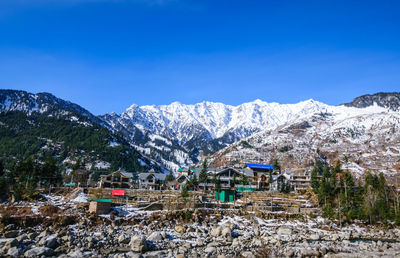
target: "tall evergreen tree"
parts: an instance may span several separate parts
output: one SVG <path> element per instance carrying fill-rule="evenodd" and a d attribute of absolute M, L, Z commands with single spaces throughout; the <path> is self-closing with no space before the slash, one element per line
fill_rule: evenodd
<path fill-rule="evenodd" d="M 168 175 L 166 176 L 166 180 L 169 181 L 169 182 L 174 180 L 174 176 L 173 175 L 172 170 L 170 170 Z"/>
<path fill-rule="evenodd" d="M 249 183 L 248 177 L 244 174 L 242 174 L 241 177 L 241 184 L 244 185 L 248 185 Z"/>
<path fill-rule="evenodd" d="M 278 159 L 274 158 L 271 163 L 272 163 L 274 170 L 279 172 L 280 174 L 281 170 L 281 169 Z"/>
<path fill-rule="evenodd" d="M 310 186 L 314 192 L 315 193 L 319 193 L 318 192 L 320 185 L 320 175 L 317 167 L 315 166 L 311 172 Z"/>

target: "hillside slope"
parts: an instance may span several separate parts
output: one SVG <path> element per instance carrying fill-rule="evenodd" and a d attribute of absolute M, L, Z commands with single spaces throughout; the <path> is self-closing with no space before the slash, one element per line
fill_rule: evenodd
<path fill-rule="evenodd" d="M 311 114 L 325 112 L 327 105 L 313 100 L 306 101 L 295 104 L 288 104 L 268 103 L 260 100 L 236 106 L 227 105 L 220 103 L 204 102 L 193 105 L 186 105 L 176 102 L 169 105 L 155 106 L 141 106 L 133 105 L 121 114 L 110 113 L 105 115 L 101 118 L 117 131 L 121 132 L 131 144 L 135 145 L 142 153 L 162 163 L 167 167 L 174 170 L 180 166 L 189 166 L 199 161 L 201 154 L 209 155 L 237 141 L 266 129 L 273 129 L 290 121 L 295 121 Z"/>
<path fill-rule="evenodd" d="M 253 162 L 269 162 L 273 159 L 278 159 L 283 169 L 295 170 L 299 169 L 310 169 L 316 157 L 325 159 L 329 163 L 333 164 L 337 160 L 341 160 L 344 168 L 359 176 L 367 171 L 376 172 L 383 172 L 388 175 L 394 175 L 400 172 L 400 112 L 393 112 L 376 105 L 365 108 L 354 108 L 342 106 L 338 107 L 328 107 L 326 113 L 316 114 L 293 123 L 288 123 L 275 129 L 261 132 L 228 147 L 214 154 L 211 159 L 211 166 L 242 165 L 242 161 Z"/>
<path fill-rule="evenodd" d="M 113 170 L 121 168 L 131 171 L 144 171 L 156 166 L 140 154 L 121 137 L 110 130 L 104 122 L 78 105 L 58 98 L 48 93 L 32 94 L 24 91 L 0 90 L 0 136 L 0 155 L 9 165 L 17 159 L 25 159 L 30 156 L 43 161 L 48 155 L 55 156 L 63 167 L 68 168 L 80 158 L 86 161 L 86 167 L 90 170 Z"/>

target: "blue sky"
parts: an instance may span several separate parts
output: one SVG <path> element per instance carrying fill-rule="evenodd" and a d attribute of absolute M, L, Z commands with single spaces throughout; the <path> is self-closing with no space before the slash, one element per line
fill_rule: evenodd
<path fill-rule="evenodd" d="M 330 104 L 338 104 L 350 101 L 356 96 L 383 91 L 400 91 L 400 1 L 357 1 L 325 0 L 305 1 L 201 0 L 196 1 L 178 0 L 0 0 L 0 88 L 27 90 L 31 92 L 51 92 L 57 96 L 77 103 L 96 114 L 111 112 L 121 112 L 132 104 L 168 104 L 175 101 L 191 104 L 207 100 L 235 105 L 259 98 L 269 102 L 292 103 L 311 98 Z"/>

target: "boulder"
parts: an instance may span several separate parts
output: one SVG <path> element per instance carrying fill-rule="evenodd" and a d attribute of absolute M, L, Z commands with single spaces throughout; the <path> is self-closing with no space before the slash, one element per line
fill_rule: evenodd
<path fill-rule="evenodd" d="M 44 242 L 44 245 L 49 248 L 54 249 L 58 247 L 58 242 L 56 237 L 52 236 L 51 236 L 47 238 L 46 238 Z"/>
<path fill-rule="evenodd" d="M 330 239 L 333 241 L 337 241 L 339 239 L 339 235 L 337 234 L 331 234 Z"/>
<path fill-rule="evenodd" d="M 27 257 L 36 257 L 47 256 L 51 256 L 55 253 L 54 252 L 52 249 L 45 247 L 35 247 L 29 250 L 25 251 L 24 256 Z"/>
<path fill-rule="evenodd" d="M 206 253 L 211 254 L 215 252 L 216 252 L 216 248 L 214 247 L 208 247 L 203 251 Z"/>
<path fill-rule="evenodd" d="M 22 253 L 21 249 L 19 249 L 16 247 L 12 247 L 8 249 L 7 254 L 8 256 L 13 257 L 19 257 L 23 254 Z"/>
<path fill-rule="evenodd" d="M 157 241 L 162 241 L 164 238 L 162 233 L 157 231 L 156 231 L 152 233 L 148 236 L 147 240 L 150 241 L 154 242 Z"/>
<path fill-rule="evenodd" d="M 277 234 L 280 235 L 291 235 L 292 233 L 292 229 L 287 227 L 281 227 L 277 230 Z"/>
<path fill-rule="evenodd" d="M 232 230 L 228 227 L 224 227 L 226 228 L 223 228 L 222 232 L 222 236 L 225 238 L 232 237 Z"/>
<path fill-rule="evenodd" d="M 15 247 L 19 245 L 18 239 L 17 241 L 15 238 L 12 238 L 8 240 L 5 244 L 5 248 L 8 249 L 12 247 Z"/>
<path fill-rule="evenodd" d="M 176 232 L 181 234 L 185 232 L 185 230 L 183 226 L 175 226 L 175 230 Z"/>
<path fill-rule="evenodd" d="M 235 247 L 239 247 L 241 245 L 241 241 L 237 238 L 235 238 L 232 243 L 231 246 L 235 248 Z"/>
<path fill-rule="evenodd" d="M 28 238 L 31 240 L 34 240 L 38 235 L 38 233 L 34 232 L 28 234 Z"/>
<path fill-rule="evenodd" d="M 242 252 L 241 255 L 242 257 L 249 258 L 256 258 L 256 257 L 252 252 L 248 251 L 246 252 Z"/>
<path fill-rule="evenodd" d="M 309 237 L 310 241 L 311 240 L 317 241 L 320 240 L 320 235 L 317 233 L 313 234 L 312 233 Z"/>
<path fill-rule="evenodd" d="M 149 250 L 150 249 L 148 244 L 145 238 L 140 236 L 132 236 L 131 240 L 129 244 L 132 251 L 137 252 L 144 252 Z"/>
<path fill-rule="evenodd" d="M 211 232 L 211 236 L 215 237 L 219 237 L 221 235 L 222 231 L 222 227 L 220 226 L 216 227 L 214 227 Z"/>
<path fill-rule="evenodd" d="M 28 238 L 27 234 L 22 234 L 24 235 L 21 235 L 16 238 L 19 242 L 23 242 L 24 240 L 28 239 Z"/>
<path fill-rule="evenodd" d="M 130 240 L 125 234 L 121 234 L 118 238 L 119 239 L 117 239 L 120 244 L 127 244 L 131 241 Z"/>
<path fill-rule="evenodd" d="M 79 250 L 78 250 L 68 253 L 68 257 L 75 258 L 79 258 L 84 257 L 84 254 Z"/>
<path fill-rule="evenodd" d="M 7 238 L 14 238 L 18 236 L 19 232 L 18 230 L 10 230 L 12 231 L 8 231 L 4 233 L 4 237 Z"/>

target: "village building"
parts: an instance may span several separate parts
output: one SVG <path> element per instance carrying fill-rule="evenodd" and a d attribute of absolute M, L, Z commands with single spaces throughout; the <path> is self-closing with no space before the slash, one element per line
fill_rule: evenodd
<path fill-rule="evenodd" d="M 311 173 L 309 170 L 298 170 L 293 172 L 292 172 L 290 176 L 290 183 L 293 190 L 301 190 L 310 189 Z"/>
<path fill-rule="evenodd" d="M 139 189 L 156 190 L 162 190 L 167 189 L 166 174 L 160 173 L 151 172 L 147 173 L 140 173 L 138 176 L 139 185 Z"/>
<path fill-rule="evenodd" d="M 256 186 L 258 188 L 256 189 L 265 190 L 269 190 L 270 188 L 270 176 L 272 176 L 274 168 L 273 165 L 258 164 L 250 163 L 246 163 L 246 165 L 252 172 L 252 185 Z"/>
<path fill-rule="evenodd" d="M 178 176 L 179 175 L 182 175 L 187 177 L 190 176 L 195 173 L 196 170 L 194 169 L 183 168 L 179 168 L 177 171 Z"/>
<path fill-rule="evenodd" d="M 107 175 L 102 175 L 101 174 L 99 187 L 102 188 L 119 188 L 126 189 L 133 188 L 134 182 L 134 175 L 133 173 L 119 170 Z"/>
<path fill-rule="evenodd" d="M 167 181 L 166 184 L 168 189 L 173 190 L 181 190 L 182 186 L 186 184 L 187 184 L 190 179 L 188 176 L 182 175 L 178 175 L 175 179 L 171 181 Z"/>
<path fill-rule="evenodd" d="M 213 182 L 213 178 L 215 177 L 219 180 L 221 189 L 232 189 L 238 186 L 242 186 L 241 179 L 244 177 L 246 177 L 249 183 L 249 185 L 252 180 L 252 171 L 247 169 L 241 169 L 230 167 L 218 169 L 209 168 L 207 171 L 207 183 L 199 183 L 199 188 L 203 189 L 204 187 L 207 189 L 214 189 L 215 185 Z M 195 172 L 198 179 L 202 168 L 197 168 Z"/>
<path fill-rule="evenodd" d="M 270 190 L 273 191 L 281 191 L 283 185 L 290 185 L 290 172 L 284 172 L 286 173 L 276 175 L 272 175 L 272 182 L 270 186 Z"/>

